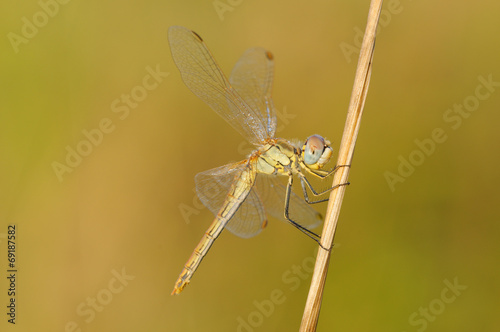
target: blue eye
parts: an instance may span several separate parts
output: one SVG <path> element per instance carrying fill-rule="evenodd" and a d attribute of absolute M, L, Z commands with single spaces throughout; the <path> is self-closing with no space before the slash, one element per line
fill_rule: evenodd
<path fill-rule="evenodd" d="M 311 135 L 306 141 L 304 147 L 304 160 L 305 164 L 310 165 L 315 164 L 321 157 L 325 148 L 325 140 L 321 136 L 317 135 Z"/>

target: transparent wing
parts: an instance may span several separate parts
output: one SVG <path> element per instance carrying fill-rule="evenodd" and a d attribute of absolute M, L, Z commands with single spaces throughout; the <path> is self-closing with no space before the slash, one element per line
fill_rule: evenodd
<path fill-rule="evenodd" d="M 229 222 L 226 227 L 229 231 L 238 236 L 244 238 L 250 238 L 260 233 L 267 225 L 267 216 L 266 218 L 264 207 L 260 198 L 254 189 L 252 189 L 246 199 Z"/>
<path fill-rule="evenodd" d="M 270 215 L 278 219 L 285 221 L 284 212 L 286 189 L 286 177 L 281 177 L 263 174 L 259 174 L 256 179 L 255 188 L 265 206 L 265 211 Z M 320 213 L 314 209 L 300 196 L 292 192 L 291 194 L 289 206 L 289 216 L 294 221 L 308 229 L 314 229 L 322 223 L 323 219 Z"/>
<path fill-rule="evenodd" d="M 251 143 L 257 144 L 268 138 L 267 121 L 263 118 L 259 109 L 254 109 L 243 100 L 229 82 L 215 61 L 211 53 L 201 38 L 196 33 L 183 27 L 171 26 L 167 32 L 173 58 L 187 87 L 197 96 L 206 103 L 235 129 Z"/>
<path fill-rule="evenodd" d="M 225 201 L 228 193 L 232 184 L 238 176 L 247 165 L 246 163 L 238 163 L 223 166 L 203 172 L 199 173 L 195 176 L 196 190 L 198 196 L 204 205 L 216 216 Z M 247 197 L 235 213 L 226 226 L 228 230 L 239 237 L 248 238 L 256 235 L 266 226 L 266 216 L 262 202 L 253 187 Z"/>
<path fill-rule="evenodd" d="M 266 122 L 267 137 L 274 137 L 276 129 L 276 113 L 271 96 L 274 72 L 274 63 L 272 54 L 268 51 L 262 48 L 253 48 L 246 51 L 240 58 L 233 69 L 229 80 L 231 85 L 235 88 L 238 93 L 251 108 L 260 112 L 262 117 Z"/>

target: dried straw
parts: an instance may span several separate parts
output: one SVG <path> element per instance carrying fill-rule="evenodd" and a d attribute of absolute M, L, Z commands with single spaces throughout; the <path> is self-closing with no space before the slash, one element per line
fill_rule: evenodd
<path fill-rule="evenodd" d="M 366 29 L 362 44 L 352 93 L 338 158 L 337 165 L 351 165 L 362 114 L 370 80 L 375 39 L 377 25 L 383 0 L 372 0 L 370 7 Z M 300 328 L 300 332 L 310 332 L 316 330 L 327 273 L 331 250 L 326 250 L 319 248 L 310 288 Z M 323 247 L 331 249 L 344 195 L 347 186 L 340 186 L 331 191 L 321 241 Z M 333 186 L 347 182 L 350 168 L 342 167 L 334 174 Z"/>

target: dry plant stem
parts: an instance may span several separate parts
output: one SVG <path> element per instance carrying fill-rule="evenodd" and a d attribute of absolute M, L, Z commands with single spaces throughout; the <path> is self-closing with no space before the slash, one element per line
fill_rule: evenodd
<path fill-rule="evenodd" d="M 337 165 L 351 165 L 352 159 L 370 79 L 376 31 L 383 0 L 372 0 L 370 7 L 366 29 L 361 49 L 352 93 L 345 126 L 338 157 Z M 318 252 L 314 271 L 300 329 L 301 332 L 310 332 L 316 330 L 328 268 L 331 251 L 324 250 L 320 248 Z M 332 247 L 334 237 L 343 197 L 347 186 L 339 186 L 331 192 L 327 209 L 321 241 L 322 246 L 328 248 Z M 347 182 L 350 167 L 342 167 L 334 175 L 333 186 Z"/>

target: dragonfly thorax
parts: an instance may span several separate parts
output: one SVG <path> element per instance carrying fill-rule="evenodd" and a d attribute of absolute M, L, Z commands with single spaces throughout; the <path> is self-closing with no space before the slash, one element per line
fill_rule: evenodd
<path fill-rule="evenodd" d="M 299 154 L 298 150 L 290 143 L 285 140 L 279 139 L 272 139 L 274 140 L 266 142 L 256 153 L 257 161 L 257 170 L 259 173 L 270 174 L 275 174 L 288 175 L 296 167 Z"/>
<path fill-rule="evenodd" d="M 299 171 L 299 167 L 305 167 L 314 170 L 318 170 L 328 163 L 334 151 L 330 146 L 330 142 L 319 135 L 311 135 L 305 142 L 302 149 L 296 147 L 289 142 L 283 139 L 273 139 L 266 142 L 254 155 L 257 159 L 257 172 L 266 174 L 285 175 Z"/>

